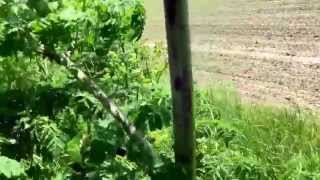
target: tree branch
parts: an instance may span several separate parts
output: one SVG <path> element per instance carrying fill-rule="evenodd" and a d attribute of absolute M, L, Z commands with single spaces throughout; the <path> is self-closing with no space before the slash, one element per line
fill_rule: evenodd
<path fill-rule="evenodd" d="M 133 142 L 135 142 L 140 149 L 141 149 L 142 153 L 145 157 L 149 159 L 148 165 L 149 167 L 154 165 L 155 156 L 152 148 L 150 143 L 144 138 L 143 134 L 136 130 L 136 127 L 132 124 L 129 121 L 116 105 L 96 83 L 91 79 L 79 68 L 74 64 L 66 54 L 61 55 L 55 52 L 45 48 L 43 48 L 37 52 L 41 53 L 45 57 L 52 61 L 53 61 L 63 66 L 70 71 L 73 75 L 75 77 L 86 86 L 88 91 L 97 99 L 98 99 L 105 109 L 110 112 L 113 117 L 116 121 L 127 134 Z"/>

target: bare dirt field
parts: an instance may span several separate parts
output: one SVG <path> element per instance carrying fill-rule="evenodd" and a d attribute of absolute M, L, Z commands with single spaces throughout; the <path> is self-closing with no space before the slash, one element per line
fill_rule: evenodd
<path fill-rule="evenodd" d="M 190 20 L 192 39 L 193 63 L 195 80 L 198 86 L 209 86 L 221 81 L 232 81 L 243 98 L 252 100 L 252 102 L 296 105 L 313 109 L 320 109 L 320 0 L 314 0 L 198 0 L 190 0 Z M 148 14 L 147 26 L 144 37 L 150 41 L 165 40 L 164 25 L 161 1 L 145 0 Z"/>

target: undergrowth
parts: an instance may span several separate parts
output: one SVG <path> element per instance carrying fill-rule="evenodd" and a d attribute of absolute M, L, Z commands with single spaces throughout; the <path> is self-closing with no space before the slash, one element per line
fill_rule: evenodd
<path fill-rule="evenodd" d="M 317 115 L 310 112 L 306 112 L 300 109 L 284 108 L 275 107 L 260 105 L 253 105 L 241 102 L 236 93 L 230 86 L 221 86 L 213 88 L 198 91 L 195 96 L 195 112 L 197 141 L 197 179 L 204 179 L 300 179 L 320 179 L 320 158 L 319 154 L 320 146 L 320 129 L 317 123 L 319 120 Z M 173 157 L 170 150 L 173 141 L 167 137 L 171 132 L 170 128 L 149 134 L 155 138 L 155 147 L 159 147 L 158 151 L 169 159 Z"/>

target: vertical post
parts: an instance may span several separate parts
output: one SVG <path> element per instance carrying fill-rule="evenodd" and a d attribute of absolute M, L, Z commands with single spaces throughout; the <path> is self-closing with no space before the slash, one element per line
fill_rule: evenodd
<path fill-rule="evenodd" d="M 167 37 L 169 60 L 170 70 L 171 86 L 173 106 L 174 130 L 174 135 L 175 141 L 174 145 L 176 166 L 177 173 L 179 179 L 190 180 L 195 179 L 195 146 L 194 123 L 193 118 L 192 97 L 193 85 L 192 74 L 191 60 L 190 39 L 188 9 L 188 0 L 164 0 Z"/>

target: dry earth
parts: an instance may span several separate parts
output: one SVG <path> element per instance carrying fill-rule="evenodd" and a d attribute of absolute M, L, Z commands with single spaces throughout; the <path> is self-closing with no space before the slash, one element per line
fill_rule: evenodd
<path fill-rule="evenodd" d="M 220 81 L 232 81 L 241 95 L 245 98 L 257 102 L 296 105 L 313 109 L 320 109 L 320 0 L 199 0 L 190 0 L 190 20 L 192 36 L 193 63 L 195 80 L 199 86 L 209 86 Z M 147 25 L 144 37 L 152 41 L 165 40 L 161 3 L 150 0 L 146 0 L 148 15 Z"/>

